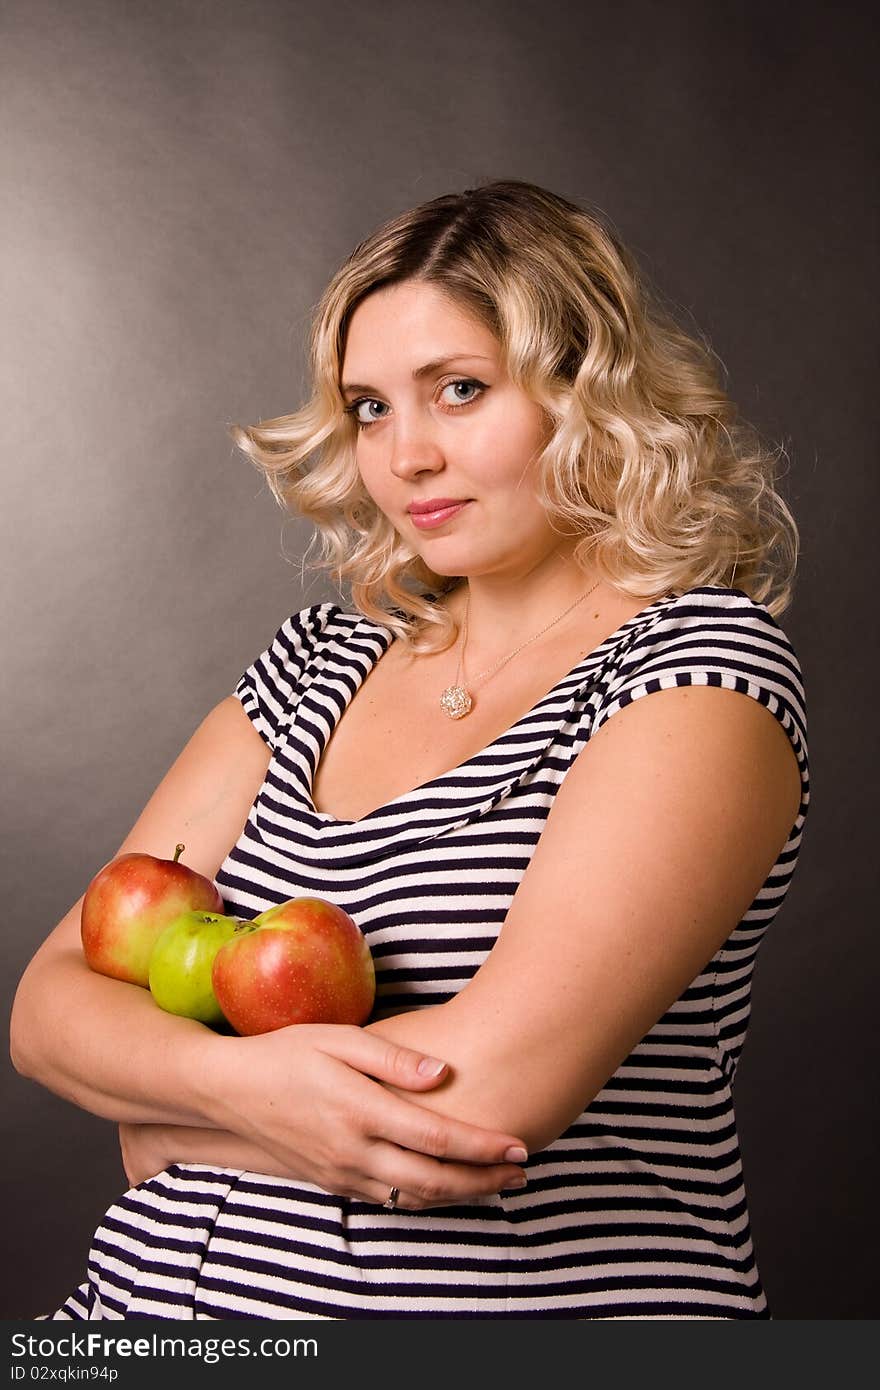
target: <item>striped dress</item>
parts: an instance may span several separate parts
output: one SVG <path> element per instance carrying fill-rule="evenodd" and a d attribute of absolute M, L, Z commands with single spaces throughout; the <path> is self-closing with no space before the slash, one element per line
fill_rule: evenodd
<path fill-rule="evenodd" d="M 108 1211 L 90 1247 L 87 1279 L 51 1317 L 342 1319 L 385 1318 L 766 1318 L 770 1315 L 754 1257 L 731 1092 L 749 1015 L 751 974 L 760 940 L 782 904 L 796 864 L 809 797 L 804 689 L 794 647 L 765 607 L 735 588 L 703 587 L 659 599 L 607 637 L 508 730 L 469 760 L 352 823 L 315 810 L 309 791 L 323 748 L 353 695 L 394 638 L 389 629 L 332 603 L 314 604 L 291 617 L 237 686 L 241 703 L 274 755 L 241 837 L 216 879 L 231 913 L 247 917 L 296 895 L 327 896 L 351 913 L 369 940 L 377 969 L 377 1017 L 446 1001 L 472 977 L 491 950 L 567 770 L 593 733 L 629 703 L 666 687 L 710 684 L 737 691 L 763 703 L 787 732 L 801 770 L 803 800 L 789 838 L 752 905 L 709 964 L 635 1048 L 591 1104 L 559 1139 L 528 1159 L 526 1189 L 421 1212 L 387 1210 L 303 1183 L 203 1164 L 177 1164 L 127 1192 Z"/>

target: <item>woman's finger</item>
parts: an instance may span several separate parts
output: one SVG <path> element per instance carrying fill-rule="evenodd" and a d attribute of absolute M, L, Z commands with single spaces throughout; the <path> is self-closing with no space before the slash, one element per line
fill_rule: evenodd
<path fill-rule="evenodd" d="M 312 1025 L 313 1042 L 318 1049 L 345 1062 L 363 1073 L 403 1089 L 425 1090 L 437 1084 L 448 1073 L 448 1063 L 416 1050 L 401 1046 L 354 1026 L 332 1025 Z"/>
<path fill-rule="evenodd" d="M 442 1163 L 387 1143 L 377 1143 L 370 1151 L 371 1177 L 363 1180 L 363 1191 L 367 1200 L 384 1204 L 394 1187 L 400 1191 L 395 1206 L 405 1210 L 420 1210 L 428 1207 L 466 1204 L 476 1199 L 508 1191 L 520 1190 L 527 1184 L 523 1170 L 509 1164 L 477 1166 L 453 1163 Z"/>
<path fill-rule="evenodd" d="M 476 1164 L 522 1163 L 529 1157 L 525 1146 L 517 1137 L 483 1129 L 460 1120 L 436 1112 L 388 1092 L 381 1092 L 373 1101 L 370 1117 L 371 1134 L 374 1139 L 388 1141 L 405 1149 L 444 1160 Z"/>
<path fill-rule="evenodd" d="M 383 1139 L 434 1157 L 478 1164 L 521 1163 L 528 1157 L 526 1147 L 517 1136 L 479 1127 L 438 1113 L 386 1091 L 376 1090 L 370 1113 L 371 1137 Z M 314 1030 L 328 1035 L 325 1039 L 315 1036 L 315 1047 L 365 1074 L 403 1089 L 426 1089 L 426 1077 L 432 1083 L 445 1074 L 446 1064 L 411 1049 L 402 1047 L 356 1028 L 336 1026 Z M 441 1072 L 428 1075 L 439 1065 Z M 427 1064 L 421 1074 L 418 1067 Z"/>

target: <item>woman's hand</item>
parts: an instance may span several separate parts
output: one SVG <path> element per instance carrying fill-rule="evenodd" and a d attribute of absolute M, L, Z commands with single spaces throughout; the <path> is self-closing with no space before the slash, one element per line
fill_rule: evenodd
<path fill-rule="evenodd" d="M 450 1072 L 446 1064 L 353 1026 L 300 1024 L 247 1038 L 218 1036 L 212 1059 L 212 1124 L 235 1137 L 236 1144 L 224 1147 L 224 1135 L 218 1132 L 212 1160 L 226 1166 L 261 1167 L 261 1155 L 270 1155 L 273 1173 L 313 1184 L 337 1195 L 383 1204 L 393 1186 L 399 1189 L 398 1207 L 412 1210 L 461 1203 L 523 1184 L 524 1145 L 516 1136 L 487 1130 L 426 1109 L 398 1092 L 424 1092 L 443 1084 Z M 155 1161 L 145 1140 L 145 1154 L 132 1152 L 133 1173 Z M 191 1161 L 212 1161 L 204 1155 L 214 1143 L 210 1131 Z M 159 1126 L 158 1145 L 169 1143 L 166 1126 Z M 234 1156 L 247 1154 L 246 1166 Z"/>
<path fill-rule="evenodd" d="M 134 1187 L 157 1175 L 173 1163 L 199 1163 L 290 1178 L 295 1176 L 272 1156 L 249 1141 L 229 1132 L 180 1125 L 122 1122 L 118 1127 L 120 1147 L 125 1174 L 130 1186 Z"/>
<path fill-rule="evenodd" d="M 163 1143 L 169 1127 L 155 1124 L 141 1124 L 122 1122 L 117 1128 L 124 1171 L 130 1186 L 134 1187 L 159 1173 L 173 1160 L 167 1157 L 168 1147 Z"/>

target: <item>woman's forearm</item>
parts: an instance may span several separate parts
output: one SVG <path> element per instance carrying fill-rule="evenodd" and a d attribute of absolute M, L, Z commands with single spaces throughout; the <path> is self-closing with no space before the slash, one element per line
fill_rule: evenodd
<path fill-rule="evenodd" d="M 488 1027 L 486 1022 L 454 1000 L 445 1004 L 398 1013 L 368 1024 L 366 1030 L 398 1045 L 432 1052 L 449 1060 L 449 1070 L 441 1084 L 417 1099 L 425 1108 L 474 1124 L 497 1127 L 522 1136 L 531 1152 L 553 1140 L 565 1126 L 553 1131 L 553 1116 L 548 1129 L 544 1108 L 533 1093 L 533 1071 L 528 1058 L 504 1048 L 504 1030 Z M 540 1089 L 545 1096 L 549 1088 L 545 1082 Z"/>
<path fill-rule="evenodd" d="M 446 1116 L 520 1135 L 530 1154 L 539 1151 L 560 1136 L 602 1085 L 606 1076 L 597 1070 L 583 1069 L 580 1094 L 560 1083 L 562 1069 L 554 1058 L 558 1050 L 552 1029 L 518 1031 L 502 1021 L 485 998 L 474 1008 L 471 988 L 445 1004 L 396 1014 L 366 1025 L 368 1031 L 400 1046 L 433 1052 L 448 1059 L 449 1069 L 441 1084 L 417 1099 L 420 1106 Z"/>
<path fill-rule="evenodd" d="M 80 930 L 82 897 L 40 946 L 22 977 L 13 1007 L 10 1030 L 12 1061 L 20 1072 L 93 1113 L 116 1120 L 211 1124 L 217 1077 L 212 1062 L 216 1044 L 228 1041 L 202 1025 L 162 1012 L 145 989 L 106 978 L 90 971 L 83 956 Z M 186 865 L 211 880 L 237 839 L 269 765 L 270 751 L 235 697 L 227 696 L 209 712 L 163 778 L 116 854 L 134 851 L 164 858 L 178 841 L 186 842 Z"/>
<path fill-rule="evenodd" d="M 10 1032 L 12 1061 L 18 1072 L 95 1115 L 118 1121 L 211 1125 L 211 1057 L 220 1038 L 202 1024 L 163 1012 L 146 989 L 95 974 L 75 947 L 36 957 L 22 979 L 13 1006 Z"/>
<path fill-rule="evenodd" d="M 91 1112 L 152 1133 L 131 1166 L 141 1181 L 174 1160 L 250 1169 L 312 1182 L 328 1191 L 371 1201 L 383 1200 L 394 1182 L 404 1188 L 413 1207 L 467 1199 L 498 1190 L 519 1172 L 505 1156 L 518 1136 L 448 1121 L 428 1121 L 414 1094 L 432 1088 L 445 1073 L 442 1062 L 388 1043 L 353 1025 L 300 1025 L 250 1037 L 228 1036 L 160 1010 L 147 990 L 97 975 L 87 967 L 68 923 L 64 935 L 41 948 L 23 976 L 13 1009 L 12 1056 L 18 1071 Z M 167 1135 L 175 1125 L 191 1132 Z"/>

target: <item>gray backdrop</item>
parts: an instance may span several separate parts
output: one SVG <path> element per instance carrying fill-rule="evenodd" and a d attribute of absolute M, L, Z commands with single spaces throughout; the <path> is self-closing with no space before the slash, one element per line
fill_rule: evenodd
<path fill-rule="evenodd" d="M 3 530 L 3 987 L 6 1006 L 30 954 L 115 848 L 176 752 L 291 610 L 338 595 L 300 566 L 308 530 L 284 519 L 250 465 L 233 451 L 224 426 L 276 415 L 301 403 L 310 310 L 343 256 L 381 221 L 415 203 L 488 177 L 523 177 L 603 208 L 669 297 L 704 330 L 728 369 L 733 398 L 791 458 L 783 488 L 803 530 L 797 600 L 782 621 L 802 660 L 808 695 L 814 800 L 796 880 L 758 959 L 752 1030 L 736 1089 L 759 1265 L 777 1318 L 876 1317 L 876 880 L 868 814 L 875 761 L 873 572 L 877 491 L 872 456 L 876 372 L 871 122 L 876 52 L 858 6 L 654 3 L 483 4 L 200 3 L 195 0 L 6 0 L 3 17 Z M 4 1317 L 52 1310 L 83 1274 L 90 1233 L 124 1185 L 114 1129 L 18 1078 L 7 1062 L 3 1077 Z"/>

